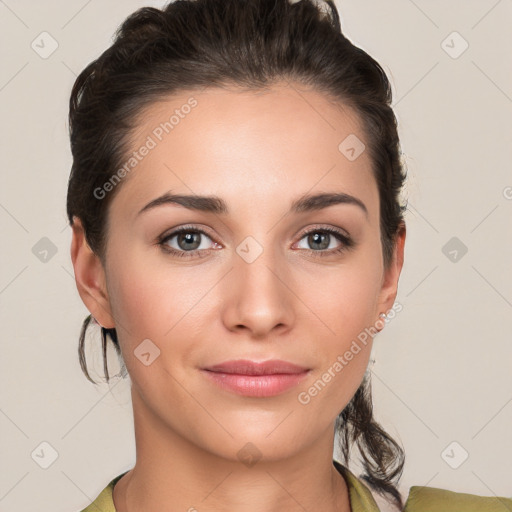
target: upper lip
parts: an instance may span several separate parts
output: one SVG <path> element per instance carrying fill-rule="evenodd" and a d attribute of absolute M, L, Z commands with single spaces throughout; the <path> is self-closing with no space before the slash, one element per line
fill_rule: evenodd
<path fill-rule="evenodd" d="M 268 360 L 263 362 L 259 362 L 247 360 L 232 360 L 204 368 L 205 370 L 222 373 L 249 375 L 293 374 L 303 373 L 309 369 L 283 360 Z"/>

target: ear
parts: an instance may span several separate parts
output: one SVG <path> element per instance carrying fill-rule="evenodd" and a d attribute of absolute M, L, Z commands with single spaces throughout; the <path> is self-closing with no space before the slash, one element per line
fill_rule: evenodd
<path fill-rule="evenodd" d="M 106 284 L 105 274 L 102 262 L 99 258 L 92 250 L 85 239 L 85 235 L 81 221 L 78 217 L 73 217 L 71 252 L 71 257 L 74 269 L 76 285 L 81 298 L 87 308 L 95 319 L 102 327 L 109 328 L 115 327 L 115 323 L 112 315 Z"/>
<path fill-rule="evenodd" d="M 396 236 L 392 260 L 387 270 L 385 270 L 379 295 L 378 304 L 377 315 L 381 313 L 386 313 L 392 308 L 396 298 L 399 278 L 403 266 L 404 256 L 404 250 L 406 235 L 406 229 L 405 222 L 402 222 L 399 226 Z"/>

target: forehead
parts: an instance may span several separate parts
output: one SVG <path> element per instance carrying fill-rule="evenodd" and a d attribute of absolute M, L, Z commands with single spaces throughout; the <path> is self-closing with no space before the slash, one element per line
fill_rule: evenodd
<path fill-rule="evenodd" d="M 370 211 L 378 196 L 369 156 L 361 123 L 355 111 L 349 107 L 333 101 L 323 94 L 295 84 L 278 84 L 264 91 L 212 88 L 199 91 L 183 91 L 146 107 L 137 118 L 137 125 L 131 137 L 131 151 L 138 153 L 136 165 L 123 177 L 122 187 L 111 208 L 131 220 L 142 206 L 164 192 L 221 196 L 229 203 L 258 204 L 273 203 L 282 206 L 287 197 L 294 198 L 307 192 L 332 190 L 351 194 L 363 199 Z"/>

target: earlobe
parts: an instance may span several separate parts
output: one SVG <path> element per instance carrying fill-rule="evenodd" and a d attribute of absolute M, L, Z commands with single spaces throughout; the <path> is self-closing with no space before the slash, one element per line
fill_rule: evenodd
<path fill-rule="evenodd" d="M 104 268 L 100 259 L 92 250 L 86 240 L 85 235 L 81 221 L 78 217 L 73 217 L 71 251 L 71 258 L 74 270 L 76 285 L 81 298 L 85 305 L 92 315 L 101 326 L 107 328 L 115 328 L 115 323 L 112 314 L 106 283 Z"/>
<path fill-rule="evenodd" d="M 385 270 L 382 285 L 379 296 L 378 309 L 378 313 L 385 314 L 393 307 L 397 293 L 399 277 L 403 266 L 405 241 L 406 235 L 406 229 L 405 222 L 402 222 L 397 230 L 392 261 L 388 269 Z M 380 316 L 379 320 L 383 320 Z"/>

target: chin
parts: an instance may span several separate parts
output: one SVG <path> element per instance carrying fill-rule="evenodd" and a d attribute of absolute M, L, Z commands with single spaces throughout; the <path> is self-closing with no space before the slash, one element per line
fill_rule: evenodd
<path fill-rule="evenodd" d="M 234 421 L 222 423 L 233 436 L 229 436 L 224 430 L 212 440 L 211 431 L 205 432 L 203 440 L 208 444 L 211 451 L 228 460 L 244 462 L 248 460 L 248 466 L 253 461 L 271 462 L 289 458 L 302 449 L 300 445 L 308 443 L 308 437 L 311 443 L 313 435 L 307 437 L 307 433 L 293 424 L 291 418 L 283 420 L 289 413 L 285 413 L 272 421 L 254 421 L 250 423 L 246 421 Z M 300 439 L 300 443 L 296 441 Z"/>

